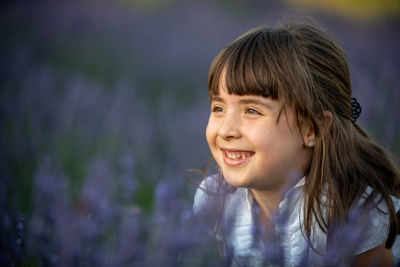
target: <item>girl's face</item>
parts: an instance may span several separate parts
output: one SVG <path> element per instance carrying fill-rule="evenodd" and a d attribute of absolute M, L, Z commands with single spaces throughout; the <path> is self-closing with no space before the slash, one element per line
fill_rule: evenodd
<path fill-rule="evenodd" d="M 242 96 L 227 93 L 225 82 L 220 82 L 219 89 L 219 94 L 211 98 L 211 112 L 206 132 L 207 141 L 212 154 L 223 173 L 224 177 L 229 184 L 238 187 L 246 187 L 258 190 L 283 190 L 291 178 L 301 177 L 304 173 L 311 156 L 311 149 L 304 146 L 310 130 L 307 125 L 302 125 L 304 141 L 296 122 L 296 117 L 292 109 L 286 108 L 286 112 L 282 112 L 278 123 L 277 118 L 281 107 L 279 101 L 261 96 L 246 95 Z M 221 75 L 221 81 L 224 81 L 224 75 Z"/>

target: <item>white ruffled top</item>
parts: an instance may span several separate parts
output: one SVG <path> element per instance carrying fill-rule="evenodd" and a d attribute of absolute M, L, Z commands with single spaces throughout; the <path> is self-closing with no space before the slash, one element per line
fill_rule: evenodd
<path fill-rule="evenodd" d="M 382 244 L 386 241 L 389 223 L 389 216 L 378 210 L 387 211 L 385 203 L 381 202 L 378 207 L 370 210 L 369 214 L 363 216 L 355 214 L 353 224 L 344 226 L 340 233 L 336 235 L 337 239 L 327 253 L 326 247 L 327 241 L 327 236 L 319 227 L 315 227 L 311 234 L 310 241 L 310 246 L 301 228 L 303 224 L 303 208 L 304 198 L 303 187 L 305 181 L 303 177 L 297 184 L 287 191 L 279 206 L 279 216 L 275 216 L 275 234 L 278 242 L 273 245 L 264 243 L 255 233 L 256 226 L 253 209 L 253 196 L 247 188 L 239 188 L 234 192 L 226 195 L 222 225 L 230 225 L 228 233 L 217 233 L 217 239 L 224 241 L 226 253 L 233 253 L 234 265 L 245 266 L 266 266 L 265 258 L 269 259 L 273 257 L 277 258 L 282 257 L 279 262 L 283 261 L 285 266 L 297 266 L 302 263 L 309 265 L 320 266 L 332 261 L 337 254 L 357 255 Z M 194 197 L 194 212 L 199 213 L 208 205 L 213 205 L 215 189 L 219 186 L 215 176 L 210 176 L 202 182 Z M 398 237 L 392 249 L 396 262 L 400 262 L 400 241 Z M 397 212 L 400 207 L 400 200 L 392 197 Z M 371 193 L 371 188 L 368 188 L 366 194 Z M 359 203 L 361 205 L 365 199 L 361 199 Z M 283 255 L 278 253 L 283 251 Z"/>

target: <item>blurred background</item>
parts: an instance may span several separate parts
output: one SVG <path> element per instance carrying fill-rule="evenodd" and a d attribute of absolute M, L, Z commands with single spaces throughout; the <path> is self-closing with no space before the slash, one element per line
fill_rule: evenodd
<path fill-rule="evenodd" d="M 400 34 L 400 2 L 396 0 L 328 0 L 324 1 L 304 0 L 275 1 L 271 0 L 114 0 L 82 0 L 36 1 L 10 0 L 0 2 L 0 207 L 1 229 L 0 263 L 40 266 L 57 265 L 127 265 L 150 266 L 162 262 L 175 266 L 214 266 L 219 263 L 217 254 L 204 248 L 204 235 L 189 217 L 195 188 L 187 179 L 200 183 L 202 175 L 189 170 L 205 170 L 210 155 L 204 133 L 208 117 L 207 76 L 209 65 L 220 49 L 252 27 L 294 20 L 314 21 L 333 35 L 346 51 L 352 72 L 353 94 L 361 104 L 363 111 L 358 121 L 382 145 L 400 159 Z"/>

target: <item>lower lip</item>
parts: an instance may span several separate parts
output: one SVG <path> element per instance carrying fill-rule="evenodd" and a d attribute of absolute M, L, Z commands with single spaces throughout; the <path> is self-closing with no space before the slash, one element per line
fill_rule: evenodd
<path fill-rule="evenodd" d="M 237 159 L 235 160 L 228 157 L 225 151 L 222 151 L 224 161 L 228 166 L 232 166 L 232 167 L 241 165 L 247 163 L 251 159 L 254 154 L 246 158 L 242 159 Z"/>

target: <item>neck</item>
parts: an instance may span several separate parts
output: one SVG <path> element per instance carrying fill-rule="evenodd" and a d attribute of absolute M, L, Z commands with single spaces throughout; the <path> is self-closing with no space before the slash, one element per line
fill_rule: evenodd
<path fill-rule="evenodd" d="M 266 194 L 266 192 L 253 189 L 250 189 L 251 195 L 252 193 L 254 199 L 258 204 L 260 208 L 259 215 L 259 222 L 264 231 L 262 237 L 264 241 L 266 241 L 275 235 L 275 226 L 274 222 L 273 217 L 277 213 L 279 205 L 281 201 L 282 197 L 280 192 L 270 192 Z"/>
<path fill-rule="evenodd" d="M 279 205 L 283 199 L 285 190 L 281 188 L 278 190 L 265 190 L 249 189 L 251 194 L 252 194 L 254 199 L 258 204 L 260 208 L 260 212 L 259 216 L 261 226 L 265 229 L 265 234 L 264 239 L 266 239 L 268 234 L 274 232 L 275 227 L 273 217 L 279 213 Z M 287 185 L 290 188 L 294 186 L 301 178 L 300 178 L 293 181 Z"/>
<path fill-rule="evenodd" d="M 263 191 L 254 189 L 250 189 L 250 191 L 254 198 L 260 206 L 260 211 L 263 216 L 267 219 L 268 219 L 272 220 L 273 216 L 277 213 L 279 205 L 282 199 L 282 193 L 279 191 Z"/>

